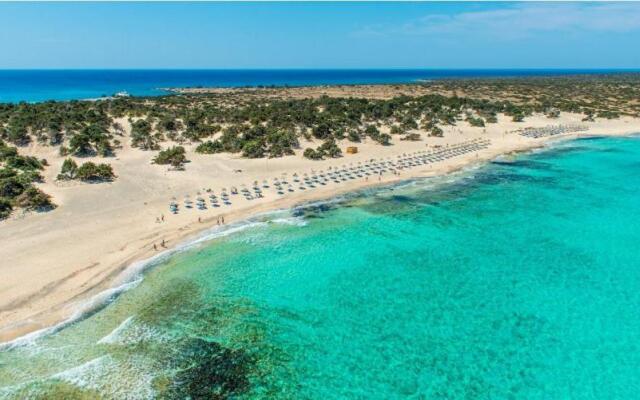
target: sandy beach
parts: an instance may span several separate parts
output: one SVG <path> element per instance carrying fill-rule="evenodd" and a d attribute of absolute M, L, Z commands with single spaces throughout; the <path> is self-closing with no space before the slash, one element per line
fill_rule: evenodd
<path fill-rule="evenodd" d="M 63 161 L 55 148 L 36 145 L 20 149 L 21 153 L 47 159 L 50 165 L 44 172 L 46 183 L 38 185 L 51 196 L 58 207 L 51 212 L 20 214 L 0 223 L 0 273 L 4 277 L 0 283 L 0 342 L 6 342 L 28 333 L 40 330 L 69 318 L 91 298 L 108 289 L 120 285 L 130 277 L 129 267 L 137 261 L 147 259 L 162 251 L 189 241 L 202 232 L 216 226 L 219 217 L 223 216 L 227 225 L 261 212 L 288 208 L 308 201 L 327 198 L 360 188 L 414 178 L 441 175 L 509 153 L 523 151 L 580 135 L 622 135 L 640 132 L 640 120 L 628 117 L 611 120 L 598 119 L 594 122 L 581 122 L 582 115 L 563 113 L 560 118 L 550 119 L 541 115 L 530 116 L 522 123 L 511 122 L 511 117 L 499 116 L 498 123 L 482 128 L 469 126 L 466 122 L 444 128 L 444 138 L 430 137 L 419 131 L 423 139 L 415 142 L 394 140 L 392 146 L 382 146 L 369 140 L 357 144 L 358 154 L 346 154 L 347 141 L 340 143 L 344 157 L 314 162 L 303 158 L 299 149 L 295 155 L 274 159 L 247 159 L 228 154 L 208 155 L 195 154 L 193 145 L 187 147 L 189 162 L 184 171 L 171 171 L 165 166 L 151 164 L 152 153 L 130 148 L 128 142 L 109 161 L 118 177 L 114 182 L 96 184 L 60 182 L 54 181 Z M 453 145 L 477 138 L 490 139 L 488 148 L 432 164 L 404 170 L 398 175 L 386 174 L 381 177 L 364 178 L 278 195 L 272 187 L 264 191 L 264 198 L 245 200 L 241 195 L 231 197 L 232 205 L 202 210 L 181 208 L 177 215 L 170 214 L 168 206 L 173 197 L 181 204 L 186 194 L 194 199 L 209 188 L 218 194 L 222 188 L 252 186 L 253 182 L 306 173 L 349 164 Z M 534 139 L 523 136 L 514 131 L 527 127 L 542 127 L 560 124 L 582 124 L 588 126 L 587 131 Z"/>

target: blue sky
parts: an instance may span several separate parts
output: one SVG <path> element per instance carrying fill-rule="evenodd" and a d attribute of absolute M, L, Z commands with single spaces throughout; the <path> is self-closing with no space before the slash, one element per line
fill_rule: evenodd
<path fill-rule="evenodd" d="M 0 3 L 0 68 L 515 68 L 640 68 L 640 3 L 413 3 Z"/>

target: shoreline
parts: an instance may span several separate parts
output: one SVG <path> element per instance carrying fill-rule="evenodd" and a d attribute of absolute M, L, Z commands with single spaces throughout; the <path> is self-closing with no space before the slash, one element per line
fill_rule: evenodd
<path fill-rule="evenodd" d="M 634 120 L 632 126 L 607 132 L 607 124 L 601 128 L 590 127 L 589 132 L 577 132 L 537 139 L 523 139 L 510 143 L 493 143 L 489 148 L 481 150 L 475 158 L 467 155 L 432 168 L 421 168 L 405 171 L 399 176 L 387 177 L 380 181 L 354 181 L 338 187 L 334 186 L 307 193 L 297 193 L 290 197 L 270 199 L 224 213 L 227 220 L 232 222 L 221 228 L 216 227 L 216 215 L 208 215 L 199 223 L 181 215 L 181 220 L 158 233 L 137 238 L 138 248 L 110 265 L 102 265 L 104 273 L 90 285 L 80 285 L 80 289 L 66 300 L 28 315 L 15 315 L 13 320 L 0 326 L 0 350 L 18 345 L 40 335 L 54 332 L 82 319 L 86 314 L 107 305 L 119 288 L 132 282 L 149 268 L 176 253 L 204 241 L 212 240 L 216 232 L 222 234 L 236 226 L 245 225 L 252 220 L 264 215 L 292 209 L 312 202 L 325 201 L 362 190 L 395 185 L 417 179 L 444 176 L 477 165 L 483 165 L 501 156 L 524 153 L 560 142 L 586 137 L 602 136 L 607 137 L 632 135 L 640 132 L 640 121 Z M 151 246 L 161 235 L 170 245 L 160 253 L 154 252 Z M 33 298 L 27 295 L 26 302 L 46 299 L 49 294 L 46 290 L 38 290 Z M 187 211 L 192 217 L 196 216 L 193 211 Z M 95 301 L 99 296 L 103 297 L 102 301 Z M 0 312 L 7 307 L 0 307 Z"/>

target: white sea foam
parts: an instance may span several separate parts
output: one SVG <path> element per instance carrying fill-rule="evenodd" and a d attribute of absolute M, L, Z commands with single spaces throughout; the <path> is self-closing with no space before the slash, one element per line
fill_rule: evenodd
<path fill-rule="evenodd" d="M 109 364 L 113 363 L 112 358 L 108 355 L 104 355 L 80 365 L 52 375 L 50 378 L 64 381 L 80 387 L 84 387 L 98 389 L 93 386 L 96 381 L 95 377 L 102 374 Z"/>
<path fill-rule="evenodd" d="M 126 282 L 120 285 L 103 291 L 94 296 L 87 301 L 79 305 L 71 316 L 67 319 L 56 325 L 32 332 L 8 342 L 0 343 L 0 351 L 5 351 L 19 346 L 34 345 L 39 338 L 57 332 L 74 323 L 82 319 L 87 315 L 95 311 L 106 304 L 120 294 L 138 285 L 143 280 L 140 278 L 133 281 Z"/>
<path fill-rule="evenodd" d="M 125 269 L 118 279 L 121 284 L 103 291 L 90 298 L 86 301 L 75 305 L 74 311 L 69 318 L 55 325 L 35 331 L 4 343 L 0 343 L 0 351 L 5 351 L 20 346 L 35 345 L 36 341 L 42 337 L 57 332 L 74 323 L 79 321 L 112 301 L 119 295 L 135 287 L 142 282 L 145 271 L 165 261 L 173 255 L 193 248 L 204 243 L 250 229 L 268 226 L 268 222 L 281 223 L 287 223 L 300 226 L 304 223 L 301 218 L 293 217 L 283 217 L 291 214 L 291 209 L 281 209 L 256 215 L 251 218 L 227 225 L 217 226 L 205 231 L 193 239 L 180 244 L 173 248 L 159 253 L 149 258 L 135 262 Z"/>
<path fill-rule="evenodd" d="M 299 217 L 296 217 L 278 218 L 271 221 L 272 222 L 278 224 L 290 225 L 295 226 L 303 226 L 307 225 L 307 221 L 302 217 L 298 216 Z"/>
<path fill-rule="evenodd" d="M 145 342 L 152 342 L 157 343 L 171 341 L 171 335 L 162 332 L 146 324 L 134 320 L 134 315 L 124 320 L 121 324 L 108 334 L 96 342 L 97 344 L 120 345 L 130 345 Z"/>
<path fill-rule="evenodd" d="M 81 388 L 89 389 L 104 393 L 109 393 L 115 398 L 140 399 L 153 399 L 156 394 L 152 386 L 153 375 L 149 370 L 148 366 L 138 362 L 128 366 L 119 362 L 109 355 L 105 355 L 53 375 L 49 379 L 63 381 Z"/>
<path fill-rule="evenodd" d="M 126 330 L 133 320 L 133 316 L 131 316 L 126 319 L 117 327 L 111 332 L 96 342 L 99 344 L 111 344 L 117 342 L 122 332 Z"/>

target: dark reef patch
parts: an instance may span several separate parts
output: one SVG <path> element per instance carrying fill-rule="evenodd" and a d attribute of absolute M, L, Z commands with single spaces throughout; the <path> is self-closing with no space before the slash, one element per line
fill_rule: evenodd
<path fill-rule="evenodd" d="M 308 204 L 297 207 L 293 209 L 292 214 L 294 217 L 315 218 L 322 218 L 322 214 L 329 212 L 338 208 L 338 205 L 333 203 L 327 202 L 322 203 L 318 203 Z M 348 204 L 344 203 L 339 205 L 342 208 L 347 208 L 352 207 Z"/>
<path fill-rule="evenodd" d="M 547 149 L 543 152 L 535 153 L 530 155 L 531 158 L 536 159 L 550 159 L 567 154 L 592 150 L 590 147 L 584 146 L 574 145 L 569 146 L 553 147 Z"/>
<path fill-rule="evenodd" d="M 176 372 L 166 390 L 160 397 L 166 399 L 226 399 L 247 392 L 250 387 L 249 375 L 255 366 L 255 359 L 246 352 L 240 349 L 228 349 L 218 343 L 198 338 L 191 338 L 186 340 L 179 346 L 178 357 L 175 367 Z"/>
<path fill-rule="evenodd" d="M 363 210 L 369 213 L 377 215 L 400 214 L 414 211 L 422 206 L 416 203 L 416 198 L 404 195 L 393 195 L 386 197 L 378 197 L 375 202 L 368 202 L 358 205 Z"/>
<path fill-rule="evenodd" d="M 545 162 L 540 161 L 528 160 L 521 160 L 507 161 L 493 160 L 491 164 L 503 167 L 524 168 L 531 169 L 546 170 L 550 169 L 550 164 Z"/>

